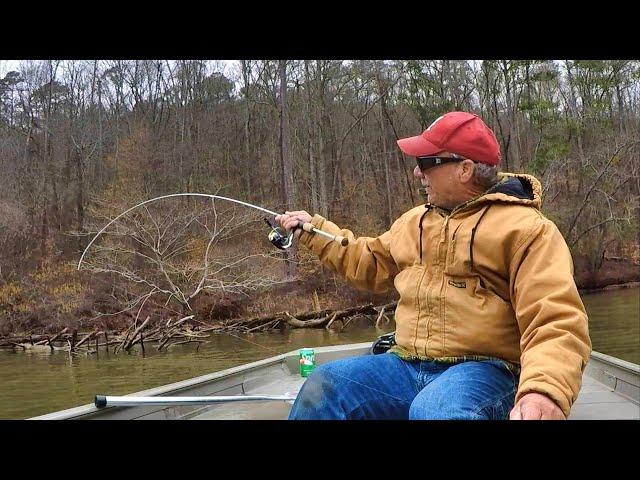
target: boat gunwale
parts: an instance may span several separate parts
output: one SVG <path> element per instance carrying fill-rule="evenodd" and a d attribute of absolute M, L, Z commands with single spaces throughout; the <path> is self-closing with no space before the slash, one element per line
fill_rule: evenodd
<path fill-rule="evenodd" d="M 239 376 L 239 384 L 227 386 L 223 391 L 240 385 L 244 388 L 244 382 L 248 380 L 241 376 L 278 365 L 284 365 L 292 374 L 296 369 L 298 362 L 299 349 L 291 351 L 246 364 L 141 391 L 128 394 L 124 396 L 156 396 L 171 395 L 205 386 L 211 383 L 221 383 L 226 379 L 231 379 L 235 376 Z M 635 404 L 639 404 L 639 399 L 635 398 L 640 380 L 640 366 L 630 362 L 598 352 L 592 351 L 585 370 L 585 374 L 609 387 L 616 393 L 628 399 Z M 30 418 L 26 420 L 49 420 L 82 419 L 86 417 L 92 417 L 108 411 L 122 411 L 128 409 L 136 409 L 142 407 L 126 407 L 118 406 L 98 408 L 92 403 Z M 366 351 L 371 347 L 371 342 L 358 343 L 318 347 L 314 348 L 317 358 L 342 352 L 349 352 Z M 167 407 L 156 406 L 157 408 L 141 415 L 145 416 L 162 410 Z M 628 387 L 634 389 L 630 397 Z M 325 363 L 320 359 L 320 363 Z"/>
<path fill-rule="evenodd" d="M 590 357 L 599 361 L 606 364 L 614 366 L 633 374 L 640 375 L 640 365 L 615 357 L 601 353 L 596 351 L 592 351 Z"/>

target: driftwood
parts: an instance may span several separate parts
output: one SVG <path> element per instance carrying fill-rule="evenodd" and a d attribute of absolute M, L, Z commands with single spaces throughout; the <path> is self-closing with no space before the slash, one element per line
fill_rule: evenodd
<path fill-rule="evenodd" d="M 173 333 L 171 333 L 163 340 L 162 340 L 160 344 L 157 348 L 158 352 L 159 351 L 169 342 L 173 335 Z"/>
<path fill-rule="evenodd" d="M 311 327 L 320 326 L 324 324 L 329 321 L 329 316 L 326 316 L 319 319 L 310 320 L 302 321 L 295 317 L 289 314 L 289 312 L 284 312 L 286 316 L 285 321 L 290 325 L 295 328 L 306 328 Z"/>
<path fill-rule="evenodd" d="M 32 335 L 10 336 L 0 339 L 0 346 L 11 343 L 30 344 L 33 346 L 40 345 L 44 345 L 57 340 L 62 333 L 67 331 L 66 327 L 63 331 L 57 334 L 53 338 L 45 334 L 36 335 Z"/>
<path fill-rule="evenodd" d="M 356 315 L 378 315 L 378 310 L 371 304 L 354 307 L 338 311 L 327 309 L 321 311 L 307 312 L 293 315 L 288 312 L 281 312 L 264 316 L 245 319 L 241 319 L 229 320 L 224 323 L 216 327 L 211 327 L 206 331 L 216 331 L 220 332 L 235 331 L 240 331 L 248 333 L 269 328 L 274 328 L 280 321 L 294 328 L 313 328 L 322 327 L 331 322 Z M 386 306 L 388 311 L 389 306 Z"/>
<path fill-rule="evenodd" d="M 96 336 L 97 331 L 93 331 L 87 335 L 79 342 L 75 345 L 75 348 L 78 348 L 88 340 L 92 338 L 95 334 Z"/>
<path fill-rule="evenodd" d="M 171 325 L 170 325 L 168 321 L 167 326 L 167 327 L 171 327 L 174 328 L 185 322 L 187 320 L 194 319 L 192 318 L 196 315 L 190 315 L 179 320 L 175 323 Z"/>
<path fill-rule="evenodd" d="M 334 313 L 334 314 L 330 320 L 327 324 L 325 328 L 328 330 L 330 330 L 331 325 L 333 324 L 336 319 L 337 315 L 337 313 Z"/>
<path fill-rule="evenodd" d="M 105 347 L 107 350 L 108 353 L 108 346 L 111 345 L 117 345 L 121 343 L 121 341 L 119 340 L 113 340 L 103 343 L 98 343 L 98 347 Z"/>
<path fill-rule="evenodd" d="M 397 301 L 388 304 L 379 306 L 367 305 L 354 307 L 342 310 L 333 310 L 329 309 L 293 314 L 285 311 L 267 315 L 240 319 L 227 320 L 216 325 L 212 325 L 199 331 L 199 333 L 213 332 L 218 333 L 237 331 L 247 333 L 270 330 L 281 324 L 294 328 L 318 328 L 323 327 L 329 330 L 337 321 L 346 320 L 341 329 L 345 327 L 356 316 L 374 316 L 377 326 L 382 319 L 390 320 L 387 314 L 393 312 L 397 305 Z M 158 348 L 161 349 L 168 341 L 166 335 Z"/>
<path fill-rule="evenodd" d="M 161 351 L 164 346 L 175 336 L 184 336 L 187 332 L 180 333 L 177 327 L 184 323 L 184 322 L 188 320 L 193 319 L 194 315 L 190 315 L 179 320 L 172 324 L 168 321 L 165 328 L 169 328 L 169 330 L 163 334 L 159 339 L 160 343 L 157 348 L 158 351 Z"/>
<path fill-rule="evenodd" d="M 114 350 L 114 354 L 118 352 L 118 350 L 122 349 L 126 343 L 129 339 L 129 333 L 135 322 L 134 322 L 121 334 L 126 336 L 125 337 L 123 341 L 122 339 L 120 343 Z"/>
<path fill-rule="evenodd" d="M 144 352 L 150 343 L 157 344 L 156 349 L 160 351 L 174 345 L 196 342 L 199 347 L 209 335 L 216 333 L 236 332 L 247 333 L 272 330 L 278 328 L 322 328 L 342 330 L 357 316 L 367 316 L 377 327 L 384 319 L 390 320 L 387 315 L 395 310 L 397 301 L 385 305 L 375 306 L 371 304 L 340 310 L 323 310 L 299 313 L 281 312 L 257 317 L 227 320 L 212 324 L 195 320 L 193 315 L 182 318 L 174 322 L 170 319 L 151 325 L 149 316 L 139 325 L 134 321 L 123 331 L 101 331 L 79 332 L 75 329 L 66 328 L 52 336 L 44 334 L 28 334 L 0 338 L 0 347 L 20 348 L 26 351 L 41 348 L 48 348 L 52 351 L 61 350 L 74 354 L 94 354 L 102 347 L 109 351 L 109 345 L 116 345 L 112 353 L 116 354 L 122 349 L 128 351 L 139 342 Z M 91 339 L 95 340 L 95 346 L 91 344 Z M 104 342 L 99 342 L 103 334 Z M 189 320 L 192 325 L 186 324 Z"/>
<path fill-rule="evenodd" d="M 390 322 L 390 320 L 388 316 L 387 316 L 385 312 L 393 310 L 394 311 L 397 306 L 397 302 L 394 302 L 389 304 L 378 307 L 375 309 L 379 309 L 379 314 L 377 319 L 375 323 L 376 328 L 378 328 L 383 318 L 388 322 Z"/>
<path fill-rule="evenodd" d="M 56 341 L 60 336 L 64 334 L 68 331 L 68 327 L 65 327 L 64 329 L 52 337 L 49 337 L 47 334 L 45 339 L 40 341 L 36 342 L 36 345 L 48 343 L 47 344 L 52 347 L 52 343 Z"/>
<path fill-rule="evenodd" d="M 52 337 L 49 341 L 50 344 L 56 341 L 58 338 L 67 333 L 68 329 L 68 327 L 65 327 L 64 329 Z"/>
<path fill-rule="evenodd" d="M 124 350 L 127 351 L 136 343 L 136 338 L 139 333 L 145 328 L 149 321 L 151 317 L 147 316 L 145 320 L 141 325 L 136 328 L 131 338 L 131 340 L 128 340 L 124 345 Z"/>
<path fill-rule="evenodd" d="M 0 338 L 0 347 L 8 347 L 13 349 L 20 348 L 26 351 L 36 349 L 46 348 L 52 351 L 61 350 L 73 353 L 92 354 L 97 352 L 100 347 L 105 347 L 108 353 L 110 345 L 116 345 L 114 353 L 123 348 L 129 349 L 139 343 L 144 350 L 152 342 L 166 343 L 167 337 L 173 340 L 194 339 L 199 339 L 207 337 L 203 329 L 193 330 L 185 322 L 193 318 L 192 314 L 173 323 L 169 322 L 170 328 L 163 324 L 151 328 L 150 322 L 148 318 L 132 332 L 134 322 L 123 332 L 111 331 L 71 332 L 66 328 L 53 336 L 42 334 L 25 335 Z M 210 326 L 206 330 L 214 330 L 219 327 L 203 324 Z M 55 346 L 53 342 L 62 342 L 64 346 Z M 100 341 L 104 334 L 104 342 Z"/>

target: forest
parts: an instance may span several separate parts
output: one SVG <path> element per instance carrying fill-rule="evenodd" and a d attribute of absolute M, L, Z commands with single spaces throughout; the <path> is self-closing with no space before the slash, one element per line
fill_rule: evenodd
<path fill-rule="evenodd" d="M 572 252 L 577 286 L 588 289 L 639 280 L 640 118 L 640 62 L 628 60 L 235 60 L 29 60 L 10 67 L 0 60 L 0 336 L 58 332 L 64 329 L 135 329 L 148 320 L 159 325 L 189 319 L 210 327 L 216 321 L 264 316 L 285 310 L 293 316 L 310 311 L 343 311 L 365 304 L 389 304 L 395 293 L 378 296 L 354 290 L 324 268 L 304 249 L 277 250 L 268 242 L 264 215 L 228 203 L 190 197 L 166 199 L 133 211 L 92 246 L 80 270 L 77 262 L 94 235 L 109 221 L 136 204 L 158 196 L 184 192 L 208 193 L 237 199 L 277 211 L 302 210 L 320 214 L 357 235 L 380 236 L 402 212 L 423 202 L 411 173 L 415 160 L 401 155 L 396 139 L 418 134 L 443 113 L 456 110 L 475 112 L 495 131 L 502 150 L 502 171 L 533 174 L 543 185 L 543 213 L 557 224 Z"/>

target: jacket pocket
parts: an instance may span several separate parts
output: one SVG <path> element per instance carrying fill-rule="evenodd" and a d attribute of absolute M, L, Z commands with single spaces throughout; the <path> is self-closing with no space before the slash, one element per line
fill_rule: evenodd
<path fill-rule="evenodd" d="M 444 322 L 443 331 L 443 347 L 446 355 L 483 355 L 519 362 L 519 331 L 512 306 L 493 292 L 483 287 L 477 275 L 461 276 L 445 275 L 443 300 L 444 304 L 443 311 Z"/>

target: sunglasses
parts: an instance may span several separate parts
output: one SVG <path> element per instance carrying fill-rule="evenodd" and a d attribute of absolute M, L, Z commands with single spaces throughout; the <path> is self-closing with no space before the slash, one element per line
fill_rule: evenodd
<path fill-rule="evenodd" d="M 447 163 L 455 162 L 459 162 L 463 160 L 463 158 L 446 157 L 430 156 L 426 156 L 424 157 L 416 157 L 417 163 L 420 169 L 420 170 L 424 171 L 434 167 L 435 166 Z"/>

